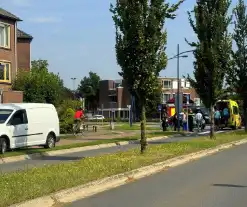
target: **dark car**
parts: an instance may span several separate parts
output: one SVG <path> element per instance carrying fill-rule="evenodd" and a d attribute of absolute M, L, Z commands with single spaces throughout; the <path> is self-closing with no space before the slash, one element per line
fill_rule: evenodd
<path fill-rule="evenodd" d="M 203 117 L 204 121 L 205 119 L 205 123 L 206 125 L 210 124 L 210 120 L 209 111 L 207 108 L 203 107 L 194 107 L 190 108 L 195 115 L 199 109 L 200 110 L 201 110 Z"/>

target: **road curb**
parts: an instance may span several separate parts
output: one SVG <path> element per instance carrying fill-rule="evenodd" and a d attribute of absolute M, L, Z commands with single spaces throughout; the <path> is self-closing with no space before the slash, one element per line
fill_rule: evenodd
<path fill-rule="evenodd" d="M 29 154 L 17 156 L 7 157 L 0 157 L 0 165 L 3 164 L 8 163 L 21 161 L 33 159 L 41 158 L 45 156 L 50 156 L 63 155 L 73 153 L 86 151 L 100 149 L 112 147 L 117 146 L 121 146 L 136 143 L 137 143 L 141 140 L 134 140 L 132 141 L 123 141 L 111 143 L 95 145 L 80 147 L 73 148 L 67 149 L 57 150 L 45 152 Z M 159 137 L 148 138 L 148 141 L 153 141 L 168 138 L 168 136 L 157 136 Z"/>
<path fill-rule="evenodd" d="M 222 150 L 230 148 L 239 145 L 247 143 L 247 138 L 241 140 L 228 143 L 216 147 L 177 157 L 161 162 L 124 173 L 116 175 L 99 180 L 91 182 L 87 184 L 68 189 L 46 196 L 24 202 L 20 204 L 13 205 L 10 207 L 44 207 L 42 206 L 51 207 L 55 204 L 68 203 L 91 196 L 98 193 L 123 185 L 134 180 L 142 178 L 159 172 L 168 168 L 177 166 L 218 152 Z"/>

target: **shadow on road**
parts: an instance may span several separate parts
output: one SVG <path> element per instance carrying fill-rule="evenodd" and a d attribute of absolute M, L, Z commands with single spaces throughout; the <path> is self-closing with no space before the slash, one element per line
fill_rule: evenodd
<path fill-rule="evenodd" d="M 240 188 L 247 188 L 247 186 L 240 185 L 226 184 L 213 184 L 213 186 L 220 187 L 227 187 Z"/>

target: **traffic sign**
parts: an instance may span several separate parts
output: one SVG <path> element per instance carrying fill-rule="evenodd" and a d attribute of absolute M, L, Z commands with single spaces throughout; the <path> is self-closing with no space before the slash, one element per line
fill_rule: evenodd
<path fill-rule="evenodd" d="M 160 104 L 158 104 L 158 111 L 161 111 L 162 109 L 162 105 Z"/>

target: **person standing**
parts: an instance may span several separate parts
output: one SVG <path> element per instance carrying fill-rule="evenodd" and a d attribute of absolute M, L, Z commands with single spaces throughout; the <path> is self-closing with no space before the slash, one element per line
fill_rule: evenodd
<path fill-rule="evenodd" d="M 193 132 L 194 125 L 193 118 L 193 113 L 191 109 L 189 109 L 188 119 L 188 123 L 189 131 L 192 132 Z"/>
<path fill-rule="evenodd" d="M 217 108 L 214 115 L 215 125 L 218 131 L 220 125 L 221 115 L 221 114 L 218 108 Z"/>
<path fill-rule="evenodd" d="M 229 117 L 229 111 L 228 107 L 225 107 L 223 110 L 223 114 L 225 127 L 227 127 L 227 125 Z"/>
<path fill-rule="evenodd" d="M 183 123 L 183 130 L 186 131 L 187 129 L 187 114 L 184 110 L 183 115 L 183 121 L 182 119 Z"/>
<path fill-rule="evenodd" d="M 198 132 L 199 131 L 201 131 L 202 125 L 203 116 L 200 109 L 197 111 L 197 113 L 195 117 L 197 125 Z"/>
<path fill-rule="evenodd" d="M 174 131 L 176 131 L 178 126 L 178 117 L 176 112 L 173 117 L 173 119 Z"/>

